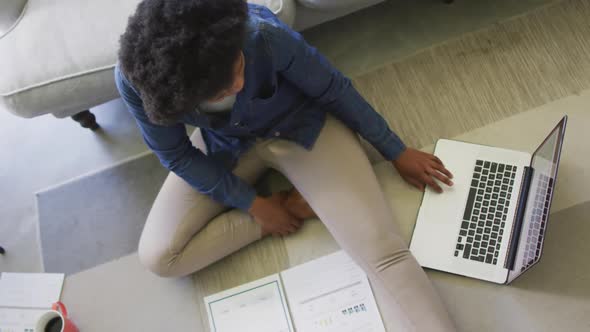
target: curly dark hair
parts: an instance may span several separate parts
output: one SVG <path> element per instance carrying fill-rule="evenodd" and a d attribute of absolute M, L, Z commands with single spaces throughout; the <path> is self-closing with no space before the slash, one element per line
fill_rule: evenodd
<path fill-rule="evenodd" d="M 120 38 L 119 65 L 123 74 L 140 93 L 149 121 L 160 124 L 172 124 L 183 114 L 194 109 L 199 103 L 214 96 L 232 83 L 234 72 L 234 64 L 240 53 L 244 39 L 246 22 L 248 15 L 247 3 L 243 0 L 143 0 L 129 19 L 126 30 Z"/>

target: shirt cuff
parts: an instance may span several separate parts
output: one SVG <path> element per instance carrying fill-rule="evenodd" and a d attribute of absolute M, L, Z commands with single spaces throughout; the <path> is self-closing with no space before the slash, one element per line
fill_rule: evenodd
<path fill-rule="evenodd" d="M 257 195 L 256 191 L 250 186 L 249 186 L 235 197 L 232 200 L 231 204 L 235 207 L 245 212 L 249 211 Z"/>
<path fill-rule="evenodd" d="M 395 133 L 390 130 L 388 135 L 380 142 L 375 146 L 380 153 L 389 161 L 396 160 L 400 154 L 406 150 L 406 145 L 402 141 Z"/>
<path fill-rule="evenodd" d="M 234 207 L 247 212 L 250 208 L 257 195 L 256 191 L 253 186 L 252 186 L 231 172 L 231 171 L 227 172 L 213 189 L 202 193 L 209 195 L 214 200 L 226 206 Z"/>

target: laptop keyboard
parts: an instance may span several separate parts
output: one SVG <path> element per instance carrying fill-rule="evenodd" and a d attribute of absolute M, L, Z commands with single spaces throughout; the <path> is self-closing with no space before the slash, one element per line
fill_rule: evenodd
<path fill-rule="evenodd" d="M 482 160 L 476 160 L 468 198 L 455 250 L 454 256 L 490 264 L 496 265 L 510 203 L 512 189 L 517 170 L 516 166 Z"/>
<path fill-rule="evenodd" d="M 551 195 L 553 188 L 553 180 L 544 174 L 541 174 L 535 196 L 534 205 L 532 209 L 531 221 L 526 240 L 527 242 L 523 256 L 523 263 L 521 268 L 521 272 L 525 270 L 536 262 L 540 256 L 548 213 Z"/>

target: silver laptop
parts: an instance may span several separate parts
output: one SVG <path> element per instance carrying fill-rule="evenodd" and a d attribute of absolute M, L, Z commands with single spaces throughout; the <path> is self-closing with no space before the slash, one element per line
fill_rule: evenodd
<path fill-rule="evenodd" d="M 555 183 L 567 119 L 565 115 L 532 155 L 528 153 L 443 139 L 437 141 L 435 153 L 454 174 L 454 186 L 447 189 L 443 195 L 429 190 L 425 192 L 419 212 L 410 247 L 418 262 L 425 267 L 502 284 L 510 283 L 540 260 Z"/>

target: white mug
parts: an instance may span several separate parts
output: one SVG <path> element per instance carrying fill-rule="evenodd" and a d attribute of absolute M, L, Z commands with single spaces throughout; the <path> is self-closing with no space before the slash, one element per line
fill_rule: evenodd
<path fill-rule="evenodd" d="M 58 332 L 79 332 L 78 328 L 75 325 L 68 317 L 68 313 L 63 303 L 57 302 L 52 305 L 52 310 L 48 311 L 42 315 L 38 320 L 36 325 L 35 332 L 44 332 L 47 325 L 51 320 L 57 317 L 61 318 L 62 325 L 62 329 Z"/>

